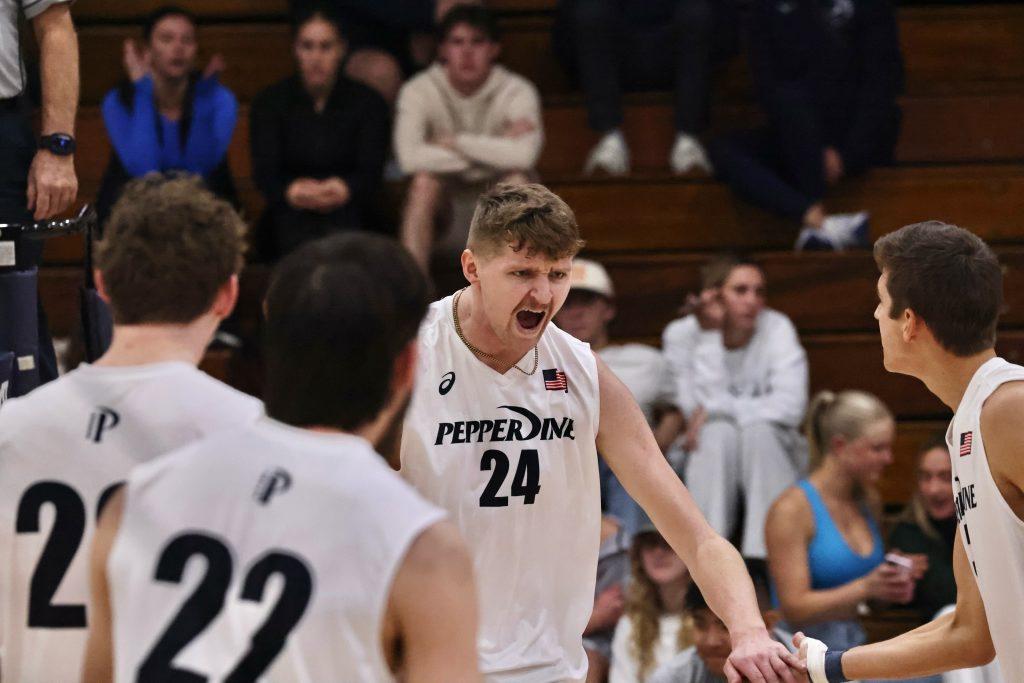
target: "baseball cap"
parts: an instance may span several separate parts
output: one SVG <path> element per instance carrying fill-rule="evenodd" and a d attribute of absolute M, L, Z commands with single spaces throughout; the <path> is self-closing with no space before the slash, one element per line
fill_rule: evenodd
<path fill-rule="evenodd" d="M 605 268 L 598 262 L 585 259 L 574 259 L 571 275 L 571 290 L 582 290 L 594 292 L 608 298 L 614 298 L 614 292 L 611 280 Z"/>

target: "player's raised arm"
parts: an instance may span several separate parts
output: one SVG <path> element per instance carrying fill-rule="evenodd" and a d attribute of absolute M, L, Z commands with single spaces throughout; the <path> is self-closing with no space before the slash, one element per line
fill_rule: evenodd
<path fill-rule="evenodd" d="M 121 522 L 124 504 L 124 491 L 123 487 L 112 495 L 99 520 L 92 544 L 90 560 L 90 588 L 91 600 L 89 614 L 89 631 L 82 673 L 82 683 L 108 683 L 113 680 L 113 655 L 111 610 L 106 572 L 107 561 Z"/>
<path fill-rule="evenodd" d="M 752 583 L 738 551 L 709 526 L 681 481 L 666 461 L 642 413 L 628 390 L 601 360 L 597 358 L 600 393 L 600 423 L 597 442 L 598 450 L 630 494 L 645 510 L 666 539 L 685 562 L 712 609 L 729 628 L 733 650 L 725 670 L 730 683 L 748 679 L 759 681 L 796 681 L 801 674 L 798 662 L 782 645 L 772 640 L 760 615 Z"/>
<path fill-rule="evenodd" d="M 456 529 L 450 523 L 440 522 L 427 529 L 414 541 L 397 573 L 392 587 L 387 618 L 400 645 L 404 657 L 400 665 L 404 683 L 428 683 L 442 680 L 451 683 L 475 683 L 480 681 L 475 643 L 477 627 L 477 608 L 471 558 Z M 385 641 L 386 650 L 393 650 Z"/>
<path fill-rule="evenodd" d="M 809 656 L 802 649 L 802 656 L 807 656 L 811 683 L 830 683 L 841 680 L 921 677 L 951 670 L 981 666 L 991 661 L 995 654 L 989 631 L 983 602 L 962 544 L 961 536 L 957 533 L 954 549 L 954 574 L 957 586 L 956 610 L 914 630 L 886 641 L 853 648 L 845 652 L 824 652 L 818 640 L 818 652 L 812 648 Z M 802 634 L 797 634 L 793 642 L 799 647 L 805 643 Z"/>

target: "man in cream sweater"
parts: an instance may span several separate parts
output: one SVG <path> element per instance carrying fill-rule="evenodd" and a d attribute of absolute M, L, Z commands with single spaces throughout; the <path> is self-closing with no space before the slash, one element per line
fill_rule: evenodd
<path fill-rule="evenodd" d="M 461 251 L 465 244 L 471 210 L 480 191 L 493 182 L 524 182 L 530 177 L 542 146 L 540 98 L 532 83 L 494 63 L 500 51 L 494 18 L 486 8 L 476 5 L 458 5 L 445 15 L 439 26 L 439 61 L 404 85 L 398 97 L 394 138 L 395 151 L 402 171 L 412 177 L 401 227 L 401 241 L 426 269 L 432 249 L 453 245 L 451 251 Z M 443 242 L 435 239 L 434 226 L 438 214 L 448 207 L 449 196 L 454 206 L 453 225 Z"/>

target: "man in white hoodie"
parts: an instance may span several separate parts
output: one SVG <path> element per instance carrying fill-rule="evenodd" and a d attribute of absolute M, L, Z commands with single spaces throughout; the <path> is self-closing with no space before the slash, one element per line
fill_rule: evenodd
<path fill-rule="evenodd" d="M 702 270 L 702 294 L 688 302 L 694 313 L 669 324 L 663 334 L 663 348 L 677 381 L 677 403 L 686 416 L 689 450 L 684 479 L 698 506 L 714 529 L 727 538 L 736 530 L 741 494 L 744 502 L 741 553 L 747 559 L 765 559 L 764 525 L 766 512 L 777 496 L 800 477 L 806 458 L 806 445 L 798 431 L 806 408 L 808 393 L 808 360 L 792 323 L 786 315 L 765 307 L 765 275 L 757 263 L 734 257 L 724 257 L 713 260 Z"/>
<path fill-rule="evenodd" d="M 401 240 L 425 269 L 432 249 L 452 245 L 452 251 L 460 252 L 465 245 L 471 211 L 478 194 L 492 182 L 526 182 L 531 174 L 543 144 L 540 100 L 537 90 L 528 80 L 494 63 L 500 52 L 495 18 L 486 8 L 476 5 L 457 5 L 444 16 L 439 26 L 439 61 L 404 85 L 398 97 L 393 145 L 402 171 L 412 177 L 401 227 Z M 435 239 L 434 228 L 437 215 L 447 208 L 446 193 L 454 200 L 454 219 L 443 243 Z"/>

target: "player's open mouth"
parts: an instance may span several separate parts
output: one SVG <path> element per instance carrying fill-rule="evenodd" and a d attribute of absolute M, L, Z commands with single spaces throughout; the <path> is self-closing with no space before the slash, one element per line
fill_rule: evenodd
<path fill-rule="evenodd" d="M 544 312 L 537 312 L 529 310 L 522 310 L 516 313 L 517 322 L 524 330 L 535 330 L 543 321 L 545 314 Z"/>

